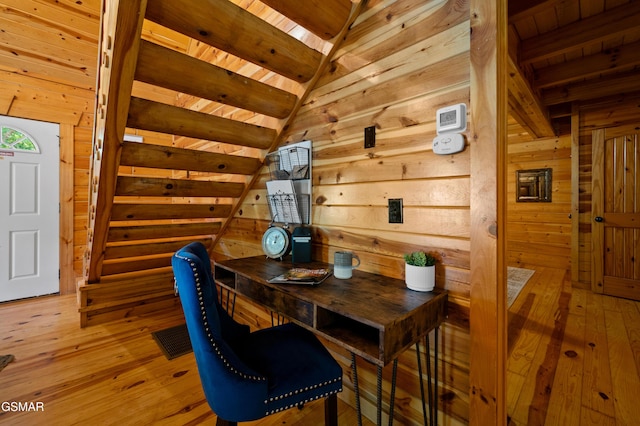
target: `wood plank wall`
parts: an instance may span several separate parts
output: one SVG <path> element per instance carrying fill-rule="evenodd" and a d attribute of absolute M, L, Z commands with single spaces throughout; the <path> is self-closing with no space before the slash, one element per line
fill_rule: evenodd
<path fill-rule="evenodd" d="M 0 49 L 0 114 L 60 124 L 61 216 L 60 222 L 61 242 L 61 293 L 73 293 L 76 289 L 76 276 L 81 276 L 87 236 L 88 182 L 94 114 L 95 87 L 100 19 L 100 0 L 89 0 L 81 2 L 65 1 L 51 5 L 35 0 L 0 1 L 7 14 L 0 19 L 3 31 L 2 39 L 21 46 L 10 51 Z M 183 51 L 188 49 L 189 39 L 147 21 L 142 31 L 145 39 Z M 147 85 L 137 84 L 136 95 L 170 104 L 176 101 L 176 93 L 154 89 Z M 173 144 L 171 137 L 150 132 L 140 132 L 147 142 L 159 144 Z M 149 171 L 139 170 L 122 170 L 125 174 L 140 175 Z"/>
<path fill-rule="evenodd" d="M 61 132 L 60 147 L 61 158 L 60 162 L 61 180 L 61 266 L 73 266 L 73 269 L 65 268 L 61 273 L 61 293 L 71 293 L 75 291 L 75 273 L 79 274 L 82 269 L 82 258 L 86 241 L 88 159 L 90 154 L 91 146 L 92 107 L 94 96 L 93 91 L 68 85 L 48 82 L 42 79 L 9 72 L 1 72 L 0 77 L 0 92 L 13 94 L 12 101 L 0 113 L 16 117 L 59 123 Z"/>
<path fill-rule="evenodd" d="M 545 139 L 534 139 L 515 133 L 509 137 L 508 152 L 507 188 L 507 265 L 533 269 L 537 266 L 550 267 L 569 270 L 571 257 L 571 135 Z M 516 202 L 516 170 L 552 168 L 552 202 Z"/>
<path fill-rule="evenodd" d="M 430 150 L 435 133 L 435 113 L 438 108 L 463 102 L 469 105 L 469 2 L 457 0 L 412 1 L 398 0 L 394 2 L 372 1 L 353 26 L 334 61 L 307 100 L 285 135 L 285 143 L 309 139 L 313 141 L 313 236 L 314 258 L 332 262 L 335 250 L 352 250 L 360 256 L 363 270 L 403 278 L 404 270 L 403 253 L 419 249 L 433 252 L 438 256 L 437 285 L 450 291 L 451 297 L 464 312 L 469 304 L 469 254 L 470 218 L 469 169 L 470 148 L 457 155 L 437 156 Z M 446 355 L 441 369 L 443 409 L 452 423 L 468 421 L 468 325 L 465 316 L 450 312 L 451 321 L 443 327 L 442 342 Z M 261 237 L 269 222 L 265 183 L 267 178 L 263 174 L 215 249 L 214 258 L 261 255 Z M 405 424 L 422 423 L 414 353 L 409 351 L 399 359 L 403 374 L 398 379 L 399 392 L 406 398 L 396 412 L 396 420 Z M 388 224 L 387 201 L 391 198 L 403 198 L 404 224 Z M 376 126 L 376 146 L 365 150 L 363 139 L 364 127 Z M 376 392 L 373 380 L 364 386 L 364 399 L 369 405 Z M 390 378 L 390 371 L 385 370 L 385 379 Z"/>
<path fill-rule="evenodd" d="M 93 119 L 94 89 L 99 26 L 99 1 L 93 0 L 78 2 L 67 1 L 55 5 L 32 0 L 17 1 L 1 1 L 3 15 L 0 19 L 2 38 L 11 49 L 0 49 L 0 113 L 16 117 L 59 123 L 61 132 L 61 230 L 61 293 L 75 292 L 74 271 L 64 267 L 73 265 L 76 272 L 81 271 L 82 259 L 86 237 L 86 191 L 88 168 L 88 155 L 91 145 L 91 131 Z"/>
<path fill-rule="evenodd" d="M 592 131 L 610 127 L 630 125 L 640 126 L 640 93 L 630 93 L 623 96 L 606 100 L 596 105 L 580 106 L 577 109 L 579 128 L 578 134 L 579 142 L 579 215 L 578 282 L 573 285 L 588 289 L 591 289 L 591 235 L 592 217 L 591 210 L 592 192 L 591 188 L 592 152 Z"/>

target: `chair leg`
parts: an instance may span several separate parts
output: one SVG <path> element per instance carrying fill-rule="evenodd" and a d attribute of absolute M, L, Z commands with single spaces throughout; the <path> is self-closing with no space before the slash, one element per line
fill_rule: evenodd
<path fill-rule="evenodd" d="M 329 396 L 325 398 L 324 405 L 325 411 L 324 416 L 325 414 L 325 426 L 338 426 L 338 419 L 337 398 L 337 394 L 334 393 Z"/>
<path fill-rule="evenodd" d="M 233 422 L 225 420 L 219 417 L 217 417 L 216 426 L 237 426 L 237 422 Z"/>

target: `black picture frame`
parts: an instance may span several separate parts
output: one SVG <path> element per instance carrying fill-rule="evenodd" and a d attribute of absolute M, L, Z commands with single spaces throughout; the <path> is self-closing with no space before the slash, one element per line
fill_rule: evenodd
<path fill-rule="evenodd" d="M 552 168 L 543 168 L 541 169 L 516 170 L 516 202 L 552 202 Z"/>

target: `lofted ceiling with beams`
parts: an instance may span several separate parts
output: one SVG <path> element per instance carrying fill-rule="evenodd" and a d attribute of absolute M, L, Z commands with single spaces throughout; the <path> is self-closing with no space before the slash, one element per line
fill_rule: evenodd
<path fill-rule="evenodd" d="M 640 2 L 627 0 L 509 0 L 509 104 L 512 117 L 533 135 L 540 137 L 570 133 L 570 117 L 573 104 L 586 105 L 612 100 L 640 91 Z"/>

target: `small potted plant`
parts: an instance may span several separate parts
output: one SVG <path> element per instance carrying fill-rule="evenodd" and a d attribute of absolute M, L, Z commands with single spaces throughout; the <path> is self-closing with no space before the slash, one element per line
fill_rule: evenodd
<path fill-rule="evenodd" d="M 418 251 L 404 255 L 405 265 L 405 281 L 408 288 L 417 291 L 429 292 L 433 290 L 435 286 L 435 265 L 436 261 L 435 257 L 428 253 L 421 251 Z"/>

